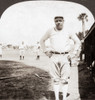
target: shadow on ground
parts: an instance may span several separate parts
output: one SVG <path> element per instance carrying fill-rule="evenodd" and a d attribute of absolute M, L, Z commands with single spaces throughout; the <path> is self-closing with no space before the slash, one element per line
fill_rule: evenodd
<path fill-rule="evenodd" d="M 11 100 L 25 100 L 23 99 L 28 100 L 43 100 L 40 98 L 44 97 L 47 98 L 51 96 L 54 97 L 54 92 L 52 91 L 48 91 L 49 81 L 50 81 L 50 77 L 48 73 L 40 69 L 30 66 L 25 65 L 21 63 L 13 61 L 2 61 L 4 60 L 0 61 L 0 100 L 6 100 L 4 99 Z"/>
<path fill-rule="evenodd" d="M 79 91 L 81 100 L 95 100 L 95 84 L 90 74 L 90 70 L 88 70 L 86 64 L 85 64 L 82 62 L 80 62 L 78 66 L 79 82 Z"/>

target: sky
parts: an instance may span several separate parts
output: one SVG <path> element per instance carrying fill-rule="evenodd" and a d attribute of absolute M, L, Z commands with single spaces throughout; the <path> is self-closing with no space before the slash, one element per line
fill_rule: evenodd
<path fill-rule="evenodd" d="M 94 18 L 91 12 L 85 7 L 79 4 L 70 2 L 62 1 L 37 1 L 39 2 L 33 1 L 27 1 L 25 2 L 17 3 L 11 6 L 5 10 L 1 17 L 0 22 L 0 42 L 3 43 L 11 44 L 16 45 L 20 44 L 23 40 L 27 45 L 33 45 L 38 41 L 39 41 L 44 34 L 45 34 L 48 29 L 53 27 L 55 26 L 54 21 L 54 17 L 58 15 L 63 16 L 64 16 L 65 21 L 64 24 L 64 29 L 72 33 L 77 33 L 82 31 L 82 25 L 81 21 L 79 21 L 77 17 L 82 13 L 86 13 L 88 16 L 88 22 L 85 22 L 86 27 L 86 31 L 87 29 L 88 31 L 94 22 Z"/>

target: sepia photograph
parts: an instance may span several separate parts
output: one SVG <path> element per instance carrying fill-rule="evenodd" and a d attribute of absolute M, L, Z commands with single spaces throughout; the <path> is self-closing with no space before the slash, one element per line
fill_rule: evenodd
<path fill-rule="evenodd" d="M 93 0 L 0 0 L 0 100 L 95 100 L 95 1 Z"/>

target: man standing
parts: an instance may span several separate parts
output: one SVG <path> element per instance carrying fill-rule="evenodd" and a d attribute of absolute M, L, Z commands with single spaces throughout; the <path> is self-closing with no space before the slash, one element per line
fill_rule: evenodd
<path fill-rule="evenodd" d="M 36 60 L 39 60 L 40 58 L 40 46 L 39 42 L 37 42 L 36 47 Z"/>
<path fill-rule="evenodd" d="M 68 82 L 70 75 L 70 64 L 69 59 L 71 56 L 70 50 L 71 51 L 72 51 L 71 48 L 70 41 L 71 39 L 74 43 L 74 51 L 73 53 L 74 55 L 77 54 L 77 51 L 80 46 L 80 42 L 78 38 L 75 34 L 71 34 L 68 32 L 64 30 L 63 31 L 64 18 L 61 16 L 57 16 L 54 18 L 55 26 L 55 27 L 47 31 L 45 35 L 42 38 L 40 42 L 41 46 L 42 49 L 45 54 L 51 59 L 52 65 L 50 67 L 50 73 L 52 78 L 53 78 L 55 97 L 56 100 L 59 100 L 59 90 L 60 86 L 62 86 L 61 89 L 62 87 L 63 96 L 63 100 L 66 100 L 66 98 L 68 87 Z M 51 49 L 49 50 L 46 49 L 45 42 L 48 39 L 50 39 L 50 43 Z"/>
<path fill-rule="evenodd" d="M 24 42 L 22 40 L 22 43 L 19 47 L 20 56 L 20 60 L 24 60 L 25 48 Z"/>
<path fill-rule="evenodd" d="M 2 58 L 2 44 L 0 42 L 0 58 Z"/>

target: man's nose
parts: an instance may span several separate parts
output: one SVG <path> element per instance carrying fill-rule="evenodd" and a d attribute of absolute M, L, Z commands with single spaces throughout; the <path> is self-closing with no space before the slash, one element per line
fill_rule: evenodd
<path fill-rule="evenodd" d="M 60 24 L 60 21 L 56 22 L 59 24 Z"/>
<path fill-rule="evenodd" d="M 60 21 L 57 22 L 60 23 Z"/>

